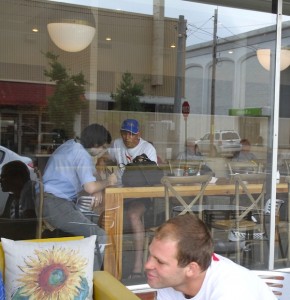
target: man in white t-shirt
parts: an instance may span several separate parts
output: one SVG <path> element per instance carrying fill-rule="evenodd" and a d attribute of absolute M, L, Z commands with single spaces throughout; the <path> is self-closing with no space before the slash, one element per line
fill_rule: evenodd
<path fill-rule="evenodd" d="M 218 255 L 213 252 L 213 241 L 210 232 L 204 223 L 194 215 L 188 214 L 176 216 L 169 220 L 158 228 L 149 249 L 150 255 L 145 267 L 148 284 L 153 288 L 157 289 L 157 300 L 183 300 L 187 299 L 198 300 L 275 300 L 276 298 L 268 286 L 256 275 L 247 269 L 222 256 Z"/>
<path fill-rule="evenodd" d="M 116 162 L 120 166 L 124 166 L 132 162 L 135 157 L 144 154 L 146 154 L 149 159 L 157 163 L 157 155 L 154 146 L 150 143 L 141 138 L 141 135 L 138 121 L 134 119 L 125 119 L 122 124 L 120 130 L 121 137 L 113 141 L 112 147 L 108 150 L 112 160 Z M 134 200 L 129 200 L 125 205 L 125 210 L 124 227 L 126 231 L 127 225 L 130 226 L 134 236 L 135 252 L 135 260 L 131 275 L 129 276 L 132 278 L 141 276 L 143 260 L 144 232 L 144 225 L 142 221 L 145 210 L 145 205 L 141 198 Z M 126 223 L 128 220 L 129 224 Z"/>

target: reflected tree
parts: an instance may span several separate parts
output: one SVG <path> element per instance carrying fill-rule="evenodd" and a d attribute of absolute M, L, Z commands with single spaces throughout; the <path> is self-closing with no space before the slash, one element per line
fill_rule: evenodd
<path fill-rule="evenodd" d="M 75 75 L 70 75 L 62 64 L 58 60 L 58 56 L 51 52 L 48 52 L 44 54 L 49 62 L 50 69 L 44 69 L 44 75 L 50 79 L 50 81 L 55 83 L 55 90 L 53 94 L 48 97 L 48 112 L 51 122 L 55 123 L 55 128 L 65 131 L 68 137 L 74 137 L 74 129 L 75 116 L 81 112 L 81 110 L 85 108 L 87 104 L 85 100 L 85 86 L 87 83 L 82 72 Z"/>
<path fill-rule="evenodd" d="M 116 93 L 111 93 L 111 98 L 116 101 L 115 102 L 114 108 L 115 110 L 124 111 L 142 111 L 143 109 L 143 105 L 140 101 L 140 96 L 144 96 L 144 87 L 143 83 L 138 83 L 134 82 L 133 75 L 129 72 L 125 72 L 122 76 L 122 80 L 117 88 Z"/>

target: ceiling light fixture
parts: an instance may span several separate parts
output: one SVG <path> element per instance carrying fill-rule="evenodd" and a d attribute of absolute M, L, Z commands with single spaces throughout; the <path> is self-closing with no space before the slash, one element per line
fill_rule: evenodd
<path fill-rule="evenodd" d="M 263 67 L 264 68 L 269 71 L 270 69 L 271 53 L 271 49 L 258 49 L 257 52 L 257 57 L 259 62 Z M 281 49 L 280 64 L 280 70 L 282 71 L 289 67 L 290 63 L 290 50 L 286 49 Z"/>
<path fill-rule="evenodd" d="M 87 48 L 93 40 L 96 30 L 95 20 L 92 11 L 89 9 L 81 9 L 77 7 L 69 7 L 57 5 L 53 10 L 49 21 L 47 25 L 48 32 L 51 39 L 57 47 L 65 51 L 70 52 L 78 52 L 83 50 Z"/>

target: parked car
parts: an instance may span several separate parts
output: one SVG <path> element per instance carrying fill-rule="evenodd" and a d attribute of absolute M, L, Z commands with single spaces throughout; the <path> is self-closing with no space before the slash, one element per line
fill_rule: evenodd
<path fill-rule="evenodd" d="M 240 139 L 241 141 L 240 136 L 238 132 L 233 130 L 222 130 L 218 131 L 215 131 L 214 135 L 213 144 L 213 152 L 214 156 L 233 156 L 234 153 L 239 151 L 241 150 Z M 204 155 L 206 154 L 210 154 L 211 150 L 211 138 L 210 140 L 211 134 L 207 133 L 197 142 L 199 151 Z"/>
<path fill-rule="evenodd" d="M 1 146 L 0 147 L 0 177 L 1 175 L 2 166 L 11 161 L 18 160 L 19 160 L 25 163 L 28 167 L 30 171 L 30 176 L 32 180 L 36 180 L 36 175 L 34 172 L 34 165 L 32 159 L 28 157 L 24 156 L 22 156 L 16 153 L 5 147 Z M 2 192 L 2 189 L 0 184 L 0 214 L 1 216 L 3 212 L 8 198 L 8 196 L 10 194 Z"/>

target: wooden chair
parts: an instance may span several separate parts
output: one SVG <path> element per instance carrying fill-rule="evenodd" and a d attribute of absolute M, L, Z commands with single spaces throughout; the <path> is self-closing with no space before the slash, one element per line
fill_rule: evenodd
<path fill-rule="evenodd" d="M 197 207 L 194 205 L 198 200 L 200 205 L 202 205 L 202 201 L 204 192 L 206 188 L 212 177 L 211 175 L 201 175 L 199 176 L 184 176 L 178 177 L 164 176 L 160 182 L 164 185 L 165 191 L 165 219 L 168 220 L 170 216 L 169 208 L 170 206 L 170 197 L 172 196 L 176 198 L 180 202 L 181 206 L 178 206 L 180 209 L 178 214 L 184 214 L 188 212 L 190 213 L 194 213 L 194 207 Z M 190 204 L 187 204 L 185 200 L 175 189 L 175 185 L 182 185 L 180 184 L 186 185 L 199 184 L 200 188 L 199 193 L 192 199 Z M 144 264 L 147 260 L 148 254 L 148 249 L 150 241 L 157 227 L 153 227 L 146 230 L 145 234 L 144 249 L 144 254 L 143 258 Z M 202 212 L 202 208 L 198 211 L 201 217 Z"/>
<path fill-rule="evenodd" d="M 44 187 L 42 178 L 42 174 L 39 168 L 35 168 L 35 172 L 37 176 L 38 183 L 39 189 L 39 205 L 37 215 L 37 226 L 36 237 L 37 239 L 41 239 L 44 235 L 45 236 L 44 232 L 47 231 L 49 232 L 48 237 L 57 237 L 58 234 L 56 234 L 57 230 L 45 220 L 44 221 L 43 214 L 44 194 Z"/>
<path fill-rule="evenodd" d="M 286 167 L 288 177 L 290 174 L 290 159 L 284 159 L 284 164 Z"/>
<path fill-rule="evenodd" d="M 286 228 L 288 236 L 286 252 L 286 256 L 288 256 L 288 260 L 290 259 L 290 255 L 289 246 L 288 246 L 290 242 L 290 201 L 290 176 L 286 176 L 285 179 L 286 184 L 287 182 L 288 188 L 288 206 L 287 219 L 286 224 L 287 222 Z"/>
<path fill-rule="evenodd" d="M 283 204 L 284 204 L 284 200 L 278 199 L 276 199 L 275 202 L 275 241 L 277 241 L 279 247 L 280 253 L 283 259 L 285 258 L 284 250 L 283 249 L 281 237 L 279 228 L 280 218 L 280 210 Z M 267 199 L 264 209 L 262 211 L 263 217 L 264 215 L 263 222 L 263 226 L 265 233 L 265 237 L 268 241 L 269 237 L 269 235 L 268 235 L 270 223 L 271 205 L 271 199 Z M 255 214 L 251 216 L 258 222 L 256 223 L 261 223 L 258 214 L 257 218 Z"/>
<path fill-rule="evenodd" d="M 170 206 L 169 202 L 171 196 L 175 197 L 182 206 L 182 210 L 178 214 L 193 213 L 191 207 L 198 202 L 201 207 L 202 203 L 204 192 L 212 177 L 211 175 L 201 175 L 199 176 L 184 176 L 176 177 L 164 176 L 160 182 L 164 185 L 165 191 L 165 210 L 166 220 L 169 219 L 169 206 Z M 177 185 L 200 185 L 200 189 L 197 195 L 193 198 L 189 204 L 187 204 L 183 197 L 176 191 L 175 186 Z M 200 209 L 199 213 L 200 219 L 202 216 L 202 209 Z"/>
<path fill-rule="evenodd" d="M 233 174 L 232 179 L 235 184 L 235 204 L 237 208 L 237 213 L 235 217 L 231 219 L 219 220 L 213 222 L 212 227 L 215 228 L 228 231 L 231 238 L 232 238 L 231 233 L 236 241 L 243 240 L 247 240 L 249 241 L 254 239 L 263 240 L 264 228 L 264 215 L 261 208 L 264 208 L 264 198 L 266 190 L 265 188 L 266 180 L 266 174 L 262 173 L 252 173 L 248 174 Z M 249 189 L 247 187 L 247 183 L 261 183 L 262 185 L 261 189 L 259 193 L 254 195 L 250 193 Z M 242 206 L 246 206 L 246 209 L 240 212 L 238 208 L 241 206 L 240 201 L 240 196 L 243 195 L 245 201 L 249 202 L 249 205 L 242 204 Z M 250 218 L 253 211 L 258 215 L 261 222 L 259 225 Z M 261 248 L 261 260 L 263 258 L 262 247 Z M 237 260 L 239 263 L 240 257 L 238 256 Z"/>
<path fill-rule="evenodd" d="M 259 270 L 252 270 L 250 271 L 254 273 L 258 276 L 267 284 L 277 298 L 279 300 L 287 300 L 289 299 L 290 291 L 290 273 L 286 272 L 279 271 Z"/>

